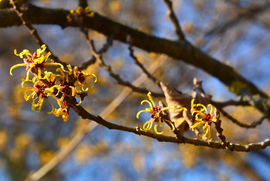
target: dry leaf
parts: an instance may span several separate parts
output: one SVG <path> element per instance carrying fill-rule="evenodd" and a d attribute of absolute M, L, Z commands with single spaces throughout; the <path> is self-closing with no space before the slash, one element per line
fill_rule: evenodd
<path fill-rule="evenodd" d="M 167 106 L 180 106 L 184 107 L 188 110 L 192 109 L 191 108 L 191 100 L 195 98 L 195 103 L 200 103 L 206 106 L 210 103 L 212 96 L 210 95 L 205 94 L 205 93 L 202 87 L 202 81 L 198 81 L 195 77 L 193 81 L 194 86 L 193 91 L 189 94 L 183 93 L 175 88 L 169 85 L 162 82 L 160 82 L 160 85 L 164 93 L 166 100 Z M 169 109 L 170 116 L 171 122 L 172 120 L 175 124 L 176 129 L 175 134 L 178 136 L 182 136 L 185 131 L 189 130 L 189 126 L 194 123 L 188 119 L 188 124 L 185 120 L 180 122 L 178 121 L 184 118 L 187 119 L 187 114 L 189 114 L 188 118 L 193 117 L 191 116 L 189 111 L 185 111 L 185 116 L 183 116 L 183 110 L 176 109 L 176 110 Z"/>

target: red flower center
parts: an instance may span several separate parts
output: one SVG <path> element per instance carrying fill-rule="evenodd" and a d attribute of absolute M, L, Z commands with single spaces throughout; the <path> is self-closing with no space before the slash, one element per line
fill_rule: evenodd
<path fill-rule="evenodd" d="M 38 84 L 36 85 L 35 86 L 36 90 L 36 94 L 39 98 L 40 95 L 42 95 L 42 98 L 47 98 L 47 96 L 48 98 L 47 93 L 44 92 L 47 87 L 45 84 Z"/>
<path fill-rule="evenodd" d="M 159 121 L 159 116 L 162 112 L 162 107 L 160 106 L 155 106 L 157 107 L 152 107 L 151 117 L 154 121 L 154 122 L 158 123 Z"/>
<path fill-rule="evenodd" d="M 208 113 L 204 113 L 204 115 L 202 119 L 204 122 L 208 122 L 209 125 L 210 123 L 211 125 L 212 121 L 213 116 L 212 115 Z"/>

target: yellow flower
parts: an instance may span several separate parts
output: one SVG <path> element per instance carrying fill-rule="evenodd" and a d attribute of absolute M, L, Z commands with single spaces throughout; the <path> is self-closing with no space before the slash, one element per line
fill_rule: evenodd
<path fill-rule="evenodd" d="M 82 103 L 82 99 L 80 95 L 83 94 L 83 93 L 75 88 L 72 84 L 70 86 L 69 82 L 67 82 L 66 78 L 64 78 L 60 80 L 60 84 L 55 85 L 54 87 L 58 89 L 58 93 L 56 95 L 57 97 L 60 92 L 62 93 L 61 99 L 60 97 L 60 101 L 63 101 L 66 95 L 67 96 L 75 97 L 75 96 L 79 98 L 79 103 L 75 105 L 77 105 L 77 106 L 81 104 Z"/>
<path fill-rule="evenodd" d="M 90 86 L 86 81 L 86 78 L 90 76 L 94 77 L 94 81 L 95 83 L 97 82 L 97 78 L 95 74 L 89 74 L 83 71 L 78 70 L 78 67 L 76 66 L 72 69 L 71 65 L 67 65 L 68 71 L 70 76 L 71 75 L 76 81 L 76 85 L 77 83 L 80 87 L 81 86 L 82 91 L 86 91 L 90 90 L 90 92 L 94 92 L 93 87 L 94 86 Z"/>
<path fill-rule="evenodd" d="M 94 15 L 94 13 L 90 7 L 85 7 L 83 10 L 83 8 L 78 6 L 77 8 L 76 6 L 76 10 L 70 10 L 70 14 L 67 15 L 67 20 L 68 22 L 72 22 L 72 21 L 77 19 L 77 17 L 93 17 Z"/>
<path fill-rule="evenodd" d="M 93 74 L 89 74 L 79 70 L 78 71 L 78 67 L 76 66 L 72 69 L 71 65 L 67 65 L 68 71 L 60 69 L 61 68 L 56 69 L 62 74 L 58 76 L 62 77 L 61 78 L 60 80 L 60 84 L 54 86 L 58 89 L 58 91 L 57 96 L 61 91 L 63 94 L 61 100 L 64 100 L 65 95 L 66 96 L 70 96 L 74 97 L 75 96 L 79 98 L 79 103 L 76 105 L 80 105 L 82 101 L 87 94 L 83 91 L 89 91 L 90 89 L 90 93 L 94 92 L 93 87 L 94 86 L 90 86 L 86 81 L 86 79 L 88 76 L 92 76 L 95 78 L 94 82 L 97 82 L 97 79 L 95 75 Z M 78 86 L 82 87 L 80 88 L 82 89 L 77 89 Z"/>
<path fill-rule="evenodd" d="M 68 121 L 69 111 L 70 108 L 68 104 L 65 100 L 59 100 L 61 99 L 57 100 L 57 102 L 59 106 L 59 108 L 57 109 L 53 109 L 55 110 L 51 113 L 58 117 L 61 116 L 62 116 L 63 121 L 66 122 Z"/>
<path fill-rule="evenodd" d="M 153 100 L 151 95 L 151 91 L 147 94 L 149 101 L 144 99 L 141 103 L 141 104 L 145 103 L 145 102 L 149 104 L 150 108 L 147 108 L 144 110 L 139 111 L 136 115 L 136 118 L 139 118 L 139 115 L 143 112 L 145 112 L 151 114 L 151 118 L 149 121 L 145 122 L 141 130 L 144 131 L 148 131 L 152 128 L 153 124 L 154 123 L 155 123 L 154 128 L 155 133 L 157 134 L 161 134 L 164 132 L 160 132 L 157 130 L 157 126 L 158 126 L 162 127 L 162 123 L 164 122 L 168 123 L 171 127 L 172 131 L 174 131 L 175 127 L 173 123 L 170 121 L 166 119 L 167 114 L 163 111 L 170 109 L 176 109 L 173 107 L 167 107 L 157 106 Z"/>
<path fill-rule="evenodd" d="M 70 13 L 73 15 L 83 16 L 87 17 L 91 17 L 95 14 L 94 13 L 90 7 L 88 6 L 84 8 L 86 9 L 81 8 L 83 7 L 78 6 L 77 8 L 76 6 L 76 10 L 70 10 Z"/>
<path fill-rule="evenodd" d="M 12 74 L 12 70 L 18 67 L 25 66 L 26 66 L 27 73 L 26 78 L 24 81 L 30 81 L 29 76 L 30 72 L 37 75 L 37 76 L 40 80 L 42 78 L 41 73 L 42 70 L 44 70 L 46 65 L 55 65 L 60 66 L 64 71 L 64 69 L 63 65 L 59 63 L 55 63 L 52 59 L 50 61 L 52 62 L 46 62 L 51 54 L 49 51 L 46 55 L 45 53 L 46 47 L 46 45 L 42 45 L 41 48 L 42 49 L 37 49 L 32 55 L 29 50 L 25 49 L 21 52 L 19 54 L 15 48 L 14 53 L 17 57 L 18 56 L 23 59 L 24 63 L 19 64 L 15 65 L 10 68 L 10 75 L 14 75 Z"/>
<path fill-rule="evenodd" d="M 54 87 L 49 87 L 40 81 L 36 81 L 38 82 L 35 82 L 33 87 L 23 87 L 20 91 L 24 90 L 24 98 L 27 102 L 30 99 L 32 99 L 32 110 L 36 112 L 39 112 L 41 109 L 43 105 L 44 99 L 47 99 L 50 104 L 52 105 L 52 109 L 54 109 L 54 107 L 53 105 L 48 99 L 49 96 L 52 97 L 57 100 L 57 97 L 53 94 L 54 90 Z M 28 92 L 33 92 L 30 94 L 28 94 Z"/>
<path fill-rule="evenodd" d="M 211 126 L 212 122 L 216 122 L 217 121 L 217 117 L 215 116 L 213 116 L 213 106 L 210 104 L 207 105 L 207 107 L 202 104 L 194 104 L 195 99 L 192 99 L 191 104 L 191 111 L 192 115 L 195 115 L 195 123 L 190 127 L 193 129 L 197 128 L 199 129 L 202 127 L 204 134 L 202 137 L 204 139 L 210 139 L 211 137 Z M 208 111 L 209 110 L 211 111 Z"/>
<path fill-rule="evenodd" d="M 52 72 L 45 71 L 44 73 L 44 77 L 41 79 L 47 80 L 51 85 L 51 86 L 55 85 L 56 81 L 56 77 L 62 77 L 62 75 L 52 73 Z"/>

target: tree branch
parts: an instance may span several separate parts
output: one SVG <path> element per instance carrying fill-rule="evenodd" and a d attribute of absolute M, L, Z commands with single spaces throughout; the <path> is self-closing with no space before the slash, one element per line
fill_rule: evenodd
<path fill-rule="evenodd" d="M 174 26 L 174 30 L 177 36 L 179 41 L 186 41 L 185 37 L 180 26 L 179 22 L 175 13 L 173 9 L 173 4 L 171 0 L 163 0 L 166 5 L 168 9 L 169 16 Z"/>
<path fill-rule="evenodd" d="M 252 143 L 245 145 L 241 145 L 237 143 L 229 143 L 228 145 L 221 142 L 211 141 L 206 141 L 195 139 L 193 139 L 187 138 L 183 136 L 179 139 L 176 137 L 162 135 L 158 135 L 154 133 L 141 131 L 137 128 L 129 127 L 109 122 L 105 120 L 101 117 L 99 116 L 95 116 L 87 112 L 84 108 L 80 106 L 76 106 L 76 110 L 75 111 L 84 119 L 89 119 L 94 121 L 104 126 L 109 129 L 113 129 L 122 131 L 129 132 L 139 135 L 143 135 L 158 140 L 156 141 L 164 142 L 168 142 L 182 144 L 182 143 L 187 144 L 191 144 L 197 146 L 202 146 L 214 148 L 219 149 L 227 149 L 233 151 L 246 152 L 258 150 L 263 149 L 269 146 L 270 146 L 270 139 L 265 139 L 264 141 L 256 143 Z"/>
<path fill-rule="evenodd" d="M 133 41 L 133 45 L 146 51 L 165 54 L 178 60 L 182 60 L 187 63 L 203 70 L 217 78 L 222 82 L 234 93 L 238 95 L 242 94 L 242 90 L 247 90 L 254 95 L 258 94 L 263 97 L 268 97 L 267 94 L 257 88 L 254 84 L 247 80 L 231 67 L 213 58 L 187 42 L 178 42 L 156 37 L 139 31 L 111 20 L 95 12 L 93 17 L 89 18 L 86 18 L 84 26 L 87 28 L 93 29 L 105 35 L 114 35 L 114 39 L 128 44 L 127 37 L 130 36 Z M 34 6 L 31 6 L 27 9 L 23 10 L 28 22 L 32 24 L 53 24 L 58 25 L 64 28 L 68 26 L 74 27 L 78 27 L 77 23 L 72 24 L 68 23 L 66 17 L 69 13 L 69 10 L 42 8 Z M 5 27 L 17 25 L 21 25 L 22 23 L 13 11 L 6 10 L 0 12 L 0 27 Z"/>

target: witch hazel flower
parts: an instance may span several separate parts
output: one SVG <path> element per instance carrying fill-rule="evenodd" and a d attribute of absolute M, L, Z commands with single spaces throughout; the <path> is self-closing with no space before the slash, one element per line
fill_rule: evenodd
<path fill-rule="evenodd" d="M 192 99 L 191 104 L 191 113 L 194 117 L 195 115 L 195 121 L 193 125 L 191 127 L 192 130 L 196 129 L 194 128 L 198 129 L 202 128 L 203 133 L 205 133 L 202 136 L 203 139 L 211 139 L 211 124 L 217 122 L 217 118 L 214 114 L 214 107 L 210 104 L 209 104 L 206 106 L 202 104 L 199 103 L 197 104 L 194 103 L 195 99 Z"/>
<path fill-rule="evenodd" d="M 64 66 L 60 63 L 55 63 L 51 58 L 49 63 L 48 61 L 49 57 L 51 54 L 49 51 L 46 55 L 45 53 L 46 47 L 47 49 L 46 45 L 42 45 L 40 49 L 37 49 L 32 55 L 29 50 L 25 49 L 21 52 L 19 53 L 18 54 L 16 49 L 14 50 L 14 54 L 19 57 L 22 58 L 24 63 L 17 64 L 11 67 L 10 70 L 10 75 L 13 75 L 12 70 L 18 67 L 25 66 L 27 71 L 26 78 L 24 81 L 32 81 L 29 79 L 30 73 L 30 72 L 36 75 L 40 80 L 42 77 L 42 70 L 45 70 L 45 66 L 49 65 L 56 66 L 60 66 L 64 71 Z"/>
<path fill-rule="evenodd" d="M 139 118 L 139 115 L 144 112 L 149 113 L 151 117 L 151 119 L 144 123 L 141 129 L 141 130 L 146 132 L 152 129 L 152 128 L 154 124 L 154 132 L 157 134 L 162 134 L 163 132 L 158 131 L 157 126 L 162 127 L 164 122 L 165 122 L 170 125 L 172 131 L 176 130 L 174 125 L 171 121 L 167 119 L 168 116 L 166 112 L 165 111 L 169 109 L 177 109 L 174 107 L 163 107 L 163 105 L 162 104 L 158 105 L 155 103 L 151 95 L 151 93 L 150 91 L 147 95 L 149 100 L 143 100 L 141 103 L 141 104 L 146 103 L 148 103 L 150 107 L 140 111 L 136 114 L 136 118 Z"/>

